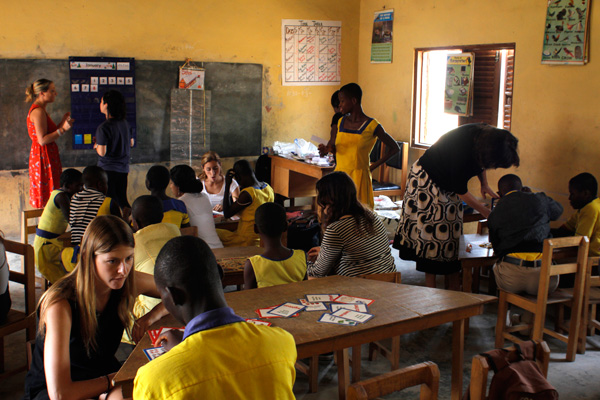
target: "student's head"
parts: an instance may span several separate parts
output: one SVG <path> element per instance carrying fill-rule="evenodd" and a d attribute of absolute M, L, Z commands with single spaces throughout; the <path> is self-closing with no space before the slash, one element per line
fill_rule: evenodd
<path fill-rule="evenodd" d="M 161 165 L 155 165 L 150 168 L 147 173 L 146 178 L 146 186 L 148 190 L 155 191 L 165 191 L 170 181 L 170 177 L 169 170 L 165 167 Z"/>
<path fill-rule="evenodd" d="M 25 102 L 32 102 L 37 99 L 41 95 L 47 97 L 53 101 L 56 96 L 56 92 L 54 83 L 47 79 L 39 79 L 27 87 L 25 92 L 26 96 Z"/>
<path fill-rule="evenodd" d="M 573 177 L 569 182 L 569 199 L 571 206 L 575 209 L 580 209 L 582 208 L 597 197 L 598 184 L 596 179 L 591 173 L 584 172 Z"/>
<path fill-rule="evenodd" d="M 273 202 L 267 202 L 258 207 L 255 213 L 255 222 L 258 232 L 263 235 L 270 238 L 279 238 L 287 229 L 287 218 L 285 210 L 282 206 Z"/>
<path fill-rule="evenodd" d="M 116 90 L 110 90 L 104 94 L 101 100 L 100 109 L 104 114 L 108 113 L 108 116 L 117 120 L 121 120 L 125 119 L 127 111 L 126 108 L 126 104 L 124 96 L 120 92 Z"/>
<path fill-rule="evenodd" d="M 333 94 L 331 98 L 331 104 L 335 113 L 340 112 L 340 105 L 339 94 L 340 90 L 336 90 Z"/>
<path fill-rule="evenodd" d="M 187 165 L 182 164 L 174 167 L 170 170 L 170 184 L 173 194 L 178 197 L 185 193 L 201 193 L 203 189 L 203 183 L 197 179 L 194 169 Z"/>
<path fill-rule="evenodd" d="M 512 166 L 518 167 L 520 162 L 519 156 L 517 151 L 518 143 L 518 139 L 510 132 L 504 129 L 499 129 L 486 124 L 480 124 L 478 133 L 476 136 L 474 145 L 475 157 L 481 168 L 486 169 L 508 168 Z"/>
<path fill-rule="evenodd" d="M 201 238 L 190 236 L 182 236 L 171 239 L 164 245 L 156 259 L 154 274 L 154 279 L 162 300 L 167 310 L 181 322 L 187 323 L 190 309 L 193 308 L 196 315 L 202 312 L 221 307 L 226 305 L 221 281 L 222 271 L 217 264 L 214 254 L 207 244 Z"/>
<path fill-rule="evenodd" d="M 358 84 L 354 83 L 350 83 L 343 86 L 340 90 L 338 95 L 340 103 L 340 112 L 344 114 L 350 113 L 355 106 L 360 106 L 362 99 L 362 90 Z"/>
<path fill-rule="evenodd" d="M 86 188 L 95 189 L 105 194 L 107 193 L 108 187 L 108 178 L 106 173 L 101 167 L 97 166 L 87 166 L 83 171 L 83 182 Z"/>
<path fill-rule="evenodd" d="M 510 192 L 515 191 L 521 191 L 523 187 L 521 179 L 517 175 L 513 174 L 507 174 L 499 179 L 498 184 L 498 189 L 500 196 L 503 196 Z"/>
<path fill-rule="evenodd" d="M 148 226 L 160 223 L 163 218 L 163 206 L 162 202 L 158 197 L 149 195 L 142 195 L 135 200 L 132 205 L 132 217 L 134 230 L 138 230 Z"/>
<path fill-rule="evenodd" d="M 202 181 L 207 180 L 212 181 L 216 181 L 223 177 L 221 160 L 219 156 L 216 152 L 212 151 L 208 151 L 202 156 L 201 161 L 202 173 L 201 171 L 200 178 Z"/>
<path fill-rule="evenodd" d="M 60 178 L 60 184 L 61 188 L 71 196 L 76 193 L 80 192 L 83 187 L 83 176 L 81 172 L 73 168 L 69 168 L 62 171 Z"/>
<path fill-rule="evenodd" d="M 252 185 L 255 179 L 254 172 L 250 164 L 247 160 L 239 160 L 233 164 L 233 170 L 235 174 L 235 178 L 242 187 L 246 187 Z"/>

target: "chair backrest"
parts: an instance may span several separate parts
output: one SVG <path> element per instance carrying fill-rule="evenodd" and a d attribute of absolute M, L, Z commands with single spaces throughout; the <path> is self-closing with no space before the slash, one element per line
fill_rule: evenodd
<path fill-rule="evenodd" d="M 372 274 L 360 275 L 359 278 L 375 280 L 400 284 L 401 282 L 401 273 L 399 272 L 394 272 L 390 273 Z"/>
<path fill-rule="evenodd" d="M 28 239 L 30 234 L 35 234 L 38 223 L 38 220 L 41 216 L 43 212 L 43 209 L 33 209 L 29 210 L 23 210 L 22 213 L 21 223 L 22 221 L 21 230 L 21 239 L 22 243 L 27 244 L 29 243 Z"/>
<path fill-rule="evenodd" d="M 408 172 L 408 156 L 409 144 L 405 142 L 397 142 L 400 147 L 399 153 L 392 157 L 378 168 L 378 172 L 375 178 L 376 178 L 378 182 L 389 182 L 389 177 L 390 167 L 402 170 L 401 171 L 401 177 L 399 185 L 403 194 L 406 184 Z M 375 162 L 385 155 L 386 150 L 385 148 L 385 144 L 378 139 L 374 148 L 371 154 L 371 162 Z"/>
<path fill-rule="evenodd" d="M 7 253 L 14 253 L 23 256 L 23 266 L 21 272 L 11 270 L 9 276 L 9 280 L 24 285 L 25 305 L 25 312 L 29 315 L 34 313 L 36 305 L 35 302 L 35 274 L 34 251 L 32 246 L 25 244 L 4 239 L 4 246 Z"/>
<path fill-rule="evenodd" d="M 181 234 L 183 236 L 193 236 L 198 237 L 198 227 L 196 226 L 188 226 L 190 227 L 186 227 L 180 228 Z"/>
<path fill-rule="evenodd" d="M 373 399 L 414 386 L 421 385 L 421 389 L 420 400 L 437 399 L 438 395 L 440 374 L 436 364 L 430 361 L 386 373 L 367 380 L 355 383 L 349 386 L 347 396 L 347 400 L 362 400 Z"/>

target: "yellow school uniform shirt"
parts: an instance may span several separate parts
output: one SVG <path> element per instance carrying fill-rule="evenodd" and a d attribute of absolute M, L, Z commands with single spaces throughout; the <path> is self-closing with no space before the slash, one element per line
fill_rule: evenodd
<path fill-rule="evenodd" d="M 174 225 L 180 229 L 182 224 L 189 224 L 190 220 L 187 213 L 187 209 L 184 202 L 180 200 L 174 199 L 169 199 L 167 200 L 163 200 L 163 209 L 164 213 L 162 223 L 170 223 Z"/>
<path fill-rule="evenodd" d="M 134 380 L 133 398 L 151 400 L 176 399 L 295 399 L 292 389 L 295 378 L 296 346 L 292 335 L 280 328 L 254 325 L 246 322 L 236 322 L 192 334 L 172 349 L 139 369 Z"/>
<path fill-rule="evenodd" d="M 589 240 L 589 256 L 600 256 L 600 199 L 596 198 L 579 210 L 567 221 L 565 225 L 569 230 L 573 231 L 576 236 L 587 236 Z"/>
<path fill-rule="evenodd" d="M 53 190 L 42 214 L 39 221 L 36 234 L 33 245 L 34 248 L 35 262 L 39 272 L 49 281 L 53 283 L 66 274 L 66 271 L 62 265 L 61 261 L 60 254 L 64 247 L 62 241 L 56 239 L 67 230 L 68 222 L 60 209 L 56 206 L 55 201 L 56 196 L 64 191 L 62 190 Z"/>
<path fill-rule="evenodd" d="M 294 250 L 291 256 L 283 260 L 272 260 L 260 255 L 253 256 L 249 258 L 255 274 L 258 288 L 278 285 L 301 281 L 304 279 L 307 270 L 306 255 L 304 251 L 300 250 Z"/>

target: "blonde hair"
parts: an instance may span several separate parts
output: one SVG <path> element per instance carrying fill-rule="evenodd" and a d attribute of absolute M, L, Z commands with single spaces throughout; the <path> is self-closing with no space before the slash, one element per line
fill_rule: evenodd
<path fill-rule="evenodd" d="M 27 87 L 25 93 L 26 95 L 25 102 L 33 102 L 37 97 L 40 93 L 49 91 L 50 86 L 53 82 L 50 80 L 41 78 L 43 79 L 39 79 Z"/>
<path fill-rule="evenodd" d="M 199 179 L 203 181 L 207 179 L 206 173 L 204 171 L 204 166 L 209 162 L 215 161 L 220 165 L 218 166 L 222 166 L 220 157 L 216 152 L 212 151 L 207 151 L 209 152 L 204 153 L 200 161 L 202 169 L 201 173 L 200 174 Z M 221 170 L 221 176 L 224 176 L 222 172 Z"/>
<path fill-rule="evenodd" d="M 96 277 L 95 256 L 109 252 L 119 245 L 134 247 L 134 239 L 132 230 L 121 218 L 110 215 L 96 217 L 88 226 L 84 234 L 81 245 L 80 260 L 73 271 L 59 280 L 48 289 L 41 298 L 38 306 L 40 313 L 39 332 L 44 335 L 46 322 L 46 312 L 49 307 L 62 300 L 75 301 L 81 324 L 80 328 L 83 342 L 88 352 L 96 347 L 96 332 L 98 323 L 96 313 L 96 298 L 95 281 Z M 130 335 L 133 318 L 131 312 L 135 298 L 135 283 L 133 270 L 131 271 L 121 290 L 121 297 L 118 307 L 119 318 Z"/>

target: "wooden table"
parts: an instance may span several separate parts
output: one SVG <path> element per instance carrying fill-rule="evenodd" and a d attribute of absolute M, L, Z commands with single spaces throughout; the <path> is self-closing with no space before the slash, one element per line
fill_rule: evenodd
<path fill-rule="evenodd" d="M 473 272 L 474 268 L 481 268 L 494 265 L 498 258 L 494 254 L 492 249 L 484 248 L 477 245 L 480 243 L 489 243 L 489 238 L 487 234 L 467 234 L 461 236 L 459 246 L 459 259 L 461 263 L 463 277 L 462 278 L 463 292 L 472 292 Z M 470 252 L 465 251 L 468 244 L 472 244 L 472 248 Z"/>
<path fill-rule="evenodd" d="M 302 197 L 316 197 L 316 192 L 315 185 L 318 180 L 327 174 L 333 172 L 334 167 L 322 167 L 304 162 L 286 158 L 275 155 L 271 155 L 271 185 L 275 193 L 289 198 Z"/>
<path fill-rule="evenodd" d="M 270 319 L 274 326 L 281 327 L 293 335 L 297 345 L 298 359 L 335 351 L 338 361 L 339 398 L 344 400 L 349 383 L 348 358 L 348 348 L 370 342 L 430 328 L 449 322 L 453 322 L 452 355 L 452 399 L 458 400 L 462 396 L 465 319 L 482 313 L 484 304 L 495 301 L 496 297 L 436 289 L 339 276 L 330 277 L 247 291 L 229 293 L 225 295 L 227 301 L 237 314 L 245 318 L 256 318 L 255 309 L 271 306 L 285 302 L 295 302 L 306 294 L 345 294 L 368 298 L 376 300 L 368 309 L 376 316 L 366 323 L 355 326 L 341 326 L 317 322 L 323 312 L 302 312 L 299 317 Z M 114 379 L 115 384 L 122 385 L 125 397 L 131 393 L 133 380 L 138 368 L 148 362 L 142 350 L 151 346 L 147 333 L 137 346 Z M 170 316 L 153 327 L 170 326 L 175 323 Z M 435 361 L 435 354 L 428 355 Z"/>
<path fill-rule="evenodd" d="M 224 269 L 223 285 L 244 285 L 244 266 L 246 259 L 252 256 L 261 254 L 264 252 L 264 248 L 253 246 L 247 246 L 243 247 L 227 247 L 212 250 L 217 260 L 217 263 Z"/>

